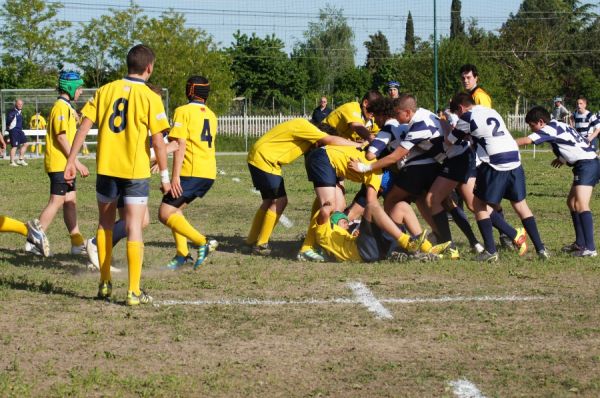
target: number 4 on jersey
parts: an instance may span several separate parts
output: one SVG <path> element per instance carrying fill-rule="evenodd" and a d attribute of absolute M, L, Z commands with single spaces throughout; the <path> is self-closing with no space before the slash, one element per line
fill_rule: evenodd
<path fill-rule="evenodd" d="M 208 143 L 208 147 L 211 148 L 212 144 L 213 136 L 211 135 L 210 128 L 209 120 L 205 118 L 203 128 L 200 137 L 201 141 L 205 141 Z"/>

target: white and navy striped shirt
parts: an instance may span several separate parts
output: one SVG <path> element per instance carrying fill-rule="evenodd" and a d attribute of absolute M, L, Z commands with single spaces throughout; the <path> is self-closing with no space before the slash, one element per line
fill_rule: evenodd
<path fill-rule="evenodd" d="M 394 118 L 387 120 L 387 121 L 370 144 L 368 148 L 368 152 L 375 154 L 376 158 L 381 158 L 394 151 L 398 146 L 401 140 L 408 130 L 408 124 L 401 124 Z"/>
<path fill-rule="evenodd" d="M 574 128 L 582 137 L 587 138 L 589 134 L 591 134 L 600 123 L 596 115 L 588 110 L 586 109 L 584 113 L 574 112 L 572 116 L 574 121 Z"/>
<path fill-rule="evenodd" d="M 595 159 L 597 156 L 593 147 L 576 131 L 565 123 L 554 120 L 551 120 L 544 128 L 527 136 L 537 145 L 547 142 L 551 145 L 554 153 L 561 162 L 573 166 L 578 160 Z"/>
<path fill-rule="evenodd" d="M 408 124 L 408 130 L 398 144 L 409 151 L 409 152 L 404 162 L 404 166 L 429 164 L 438 162 L 439 157 L 444 155 L 443 150 L 443 138 L 441 126 L 439 118 L 434 113 L 419 107 Z"/>
<path fill-rule="evenodd" d="M 467 134 L 472 136 L 478 147 L 478 154 L 482 162 L 489 164 L 493 168 L 500 171 L 507 171 L 515 169 L 521 165 L 520 156 L 517 143 L 513 138 L 507 128 L 501 116 L 494 110 L 483 106 L 475 105 L 469 111 L 464 113 L 460 118 L 455 129 L 449 134 L 448 139 L 450 142 L 455 143 L 465 139 Z"/>

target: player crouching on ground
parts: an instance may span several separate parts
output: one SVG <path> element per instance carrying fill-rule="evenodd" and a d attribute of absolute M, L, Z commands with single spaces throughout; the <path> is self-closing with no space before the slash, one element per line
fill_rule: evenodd
<path fill-rule="evenodd" d="M 590 210 L 590 202 L 593 189 L 600 177 L 600 162 L 597 157 L 593 146 L 576 131 L 565 123 L 550 119 L 550 113 L 542 107 L 536 106 L 527 113 L 525 120 L 533 133 L 526 137 L 521 137 L 516 140 L 519 145 L 525 145 L 533 143 L 537 145 L 548 142 L 557 158 L 552 161 L 551 166 L 558 168 L 565 164 L 571 167 L 574 176 L 571 188 L 567 200 L 567 205 L 570 211 L 575 231 L 575 242 L 564 247 L 562 251 L 571 253 L 577 257 L 596 257 L 597 253 L 594 240 L 594 230 L 592 214 Z"/>
<path fill-rule="evenodd" d="M 215 141 L 217 132 L 217 119 L 215 115 L 206 105 L 210 89 L 210 85 L 207 79 L 201 76 L 193 76 L 188 79 L 186 86 L 186 93 L 189 103 L 179 107 L 175 110 L 172 129 L 169 134 L 169 139 L 178 141 L 178 148 L 174 155 L 171 183 L 171 191 L 164 195 L 159 210 L 159 220 L 165 225 L 171 229 L 176 245 L 177 255 L 167 264 L 167 268 L 175 270 L 191 259 L 188 248 L 188 239 L 197 249 L 197 257 L 193 267 L 196 270 L 205 260 L 209 252 L 209 248 L 206 237 L 193 227 L 183 215 L 183 209 L 197 197 L 202 198 L 212 186 L 216 177 Z"/>
<path fill-rule="evenodd" d="M 77 129 L 76 125 L 77 115 L 76 111 L 73 107 L 72 101 L 77 101 L 82 92 L 83 81 L 77 72 L 61 72 L 58 81 L 58 88 L 59 96 L 51 111 L 47 128 L 45 151 L 45 168 L 50 180 L 50 197 L 48 203 L 39 216 L 41 229 L 46 232 L 60 208 L 62 207 L 65 225 L 70 235 L 71 245 L 71 254 L 86 254 L 84 239 L 80 232 L 77 221 L 76 194 L 76 183 L 74 179 L 71 184 L 67 183 L 63 174 Z M 89 173 L 88 168 L 75 158 L 75 167 L 82 177 L 87 177 Z M 31 245 L 26 245 L 26 250 L 32 251 Z"/>
<path fill-rule="evenodd" d="M 413 239 L 407 234 L 402 232 L 390 217 L 386 214 L 381 206 L 377 201 L 367 203 L 358 231 L 358 236 L 351 234 L 348 230 L 349 225 L 347 216 L 343 213 L 338 211 L 333 212 L 333 204 L 325 202 L 314 218 L 311 227 L 315 230 L 316 243 L 339 261 L 375 262 L 389 258 L 402 261 L 408 259 L 410 255 L 417 259 L 426 261 L 441 258 L 431 251 L 431 246 L 429 242 L 430 253 L 422 253 L 417 251 L 425 244 L 425 234 L 421 234 L 417 239 Z M 388 233 L 389 237 L 383 233 Z M 397 251 L 398 247 L 402 251 Z"/>

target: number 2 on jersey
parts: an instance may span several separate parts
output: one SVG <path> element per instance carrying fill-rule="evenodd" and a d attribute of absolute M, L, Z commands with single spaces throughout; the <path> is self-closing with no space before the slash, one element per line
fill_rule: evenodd
<path fill-rule="evenodd" d="M 213 136 L 211 135 L 210 128 L 209 120 L 205 118 L 203 127 L 200 138 L 201 141 L 205 141 L 208 143 L 208 147 L 211 148 L 212 144 Z"/>
<path fill-rule="evenodd" d="M 486 120 L 487 125 L 490 126 L 493 124 L 494 126 L 492 133 L 492 136 L 500 136 L 504 135 L 504 133 L 501 129 L 499 132 L 500 124 L 500 122 L 495 118 L 491 118 L 491 117 Z"/>
<path fill-rule="evenodd" d="M 127 121 L 126 116 L 127 116 L 128 102 L 127 98 L 118 98 L 113 104 L 113 112 L 109 119 L 109 126 L 111 130 L 115 133 L 120 133 L 125 129 Z M 115 120 L 119 117 L 119 123 L 115 125 Z"/>

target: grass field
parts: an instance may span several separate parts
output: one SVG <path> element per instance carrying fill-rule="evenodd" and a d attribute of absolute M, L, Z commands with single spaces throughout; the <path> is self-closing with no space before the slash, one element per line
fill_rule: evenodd
<path fill-rule="evenodd" d="M 98 275 L 85 269 L 86 259 L 70 257 L 68 236 L 59 216 L 48 233 L 54 255 L 46 260 L 24 254 L 21 235 L 0 234 L 0 396 L 149 396 L 406 397 L 467 397 L 449 383 L 467 379 L 486 397 L 600 396 L 600 267 L 597 259 L 577 260 L 559 253 L 560 247 L 574 239 L 565 201 L 571 179 L 570 170 L 549 168 L 550 153 L 539 154 L 535 160 L 524 153 L 530 203 L 546 244 L 554 256 L 547 262 L 539 262 L 533 252 L 520 259 L 512 252 L 502 252 L 500 262 L 490 265 L 473 262 L 463 237 L 453 229 L 464 259 L 437 263 L 309 264 L 294 261 L 308 217 L 313 194 L 300 161 L 284 170 L 290 203 L 285 215 L 295 223 L 290 229 L 278 225 L 272 239 L 274 255 L 266 259 L 241 254 L 239 250 L 261 197 L 253 192 L 243 156 L 218 156 L 218 168 L 223 171 L 206 198 L 192 203 L 187 213 L 194 224 L 221 243 L 200 270 L 167 271 L 163 267 L 175 253 L 170 232 L 157 221 L 155 216 L 160 199 L 158 178 L 154 177 L 151 201 L 152 224 L 145 231 L 146 250 L 142 283 L 154 297 L 158 305 L 136 308 L 124 307 L 127 284 L 127 273 L 114 274 L 114 298 L 111 304 L 95 300 Z M 0 213 L 24 220 L 38 216 L 47 199 L 49 189 L 41 160 L 32 160 L 28 168 L 10 168 L 7 161 L 0 162 Z M 95 179 L 78 180 L 80 226 L 86 238 L 96 231 Z M 116 265 L 125 268 L 124 243 L 120 243 L 114 254 Z M 507 209 L 508 219 L 515 223 L 513 212 Z"/>

